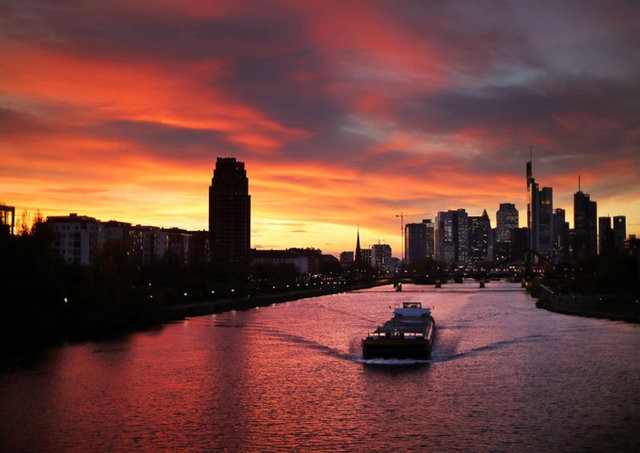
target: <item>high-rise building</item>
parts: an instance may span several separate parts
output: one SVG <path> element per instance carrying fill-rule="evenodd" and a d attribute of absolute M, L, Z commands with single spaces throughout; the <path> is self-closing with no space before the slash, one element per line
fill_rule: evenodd
<path fill-rule="evenodd" d="M 469 254 L 468 258 L 471 263 L 486 261 L 490 260 L 491 230 L 490 220 L 485 209 L 481 216 L 468 216 L 469 240 Z"/>
<path fill-rule="evenodd" d="M 209 193 L 209 227 L 211 256 L 214 261 L 221 262 L 235 262 L 244 263 L 248 262 L 250 255 L 250 196 L 248 192 L 248 180 L 244 164 L 233 158 L 217 158 Z"/>
<path fill-rule="evenodd" d="M 435 224 L 435 249 L 436 259 L 443 262 L 449 267 L 468 263 L 469 245 L 468 218 L 465 209 L 454 210 L 438 212 Z"/>
<path fill-rule="evenodd" d="M 419 261 L 428 258 L 433 258 L 434 250 L 434 225 L 431 219 L 423 219 L 422 223 L 411 223 L 405 225 L 405 256 L 408 263 Z"/>
<path fill-rule="evenodd" d="M 615 248 L 614 241 L 614 237 L 613 230 L 611 224 L 611 218 L 608 216 L 604 217 L 598 217 L 598 248 L 599 254 L 603 254 L 612 253 Z"/>
<path fill-rule="evenodd" d="M 496 213 L 496 218 L 497 222 L 496 229 L 496 242 L 511 242 L 511 231 L 519 227 L 519 213 L 514 203 L 500 203 L 499 209 Z"/>
<path fill-rule="evenodd" d="M 373 266 L 377 269 L 384 270 L 388 270 L 391 264 L 392 255 L 392 251 L 390 245 L 386 244 L 374 244 L 371 248 L 371 262 Z"/>
<path fill-rule="evenodd" d="M 499 209 L 496 213 L 496 219 L 497 223 L 495 237 L 495 247 L 494 252 L 496 261 L 503 261 L 511 256 L 511 241 L 512 231 L 518 228 L 519 224 L 519 213 L 514 204 L 512 203 L 501 203 Z"/>
<path fill-rule="evenodd" d="M 575 236 L 573 250 L 575 259 L 585 255 L 597 255 L 597 203 L 590 200 L 590 196 L 580 190 L 574 194 L 574 226 Z"/>
<path fill-rule="evenodd" d="M 549 258 L 553 257 L 553 192 L 551 187 L 543 187 L 540 192 L 540 201 L 538 225 L 538 252 L 543 255 Z"/>
<path fill-rule="evenodd" d="M 513 263 L 523 263 L 525 254 L 524 252 L 528 247 L 528 236 L 529 231 L 528 228 L 517 228 L 512 231 L 511 238 L 511 254 Z"/>
<path fill-rule="evenodd" d="M 553 254 L 553 213 L 552 188 L 544 186 L 541 190 L 532 175 L 532 163 L 530 160 L 526 165 L 527 193 L 527 226 L 529 230 L 529 248 L 534 251 L 542 255 L 549 257 Z"/>
<path fill-rule="evenodd" d="M 626 216 L 613 216 L 613 224 L 614 246 L 615 250 L 621 253 L 624 251 L 624 244 L 626 237 Z"/>
<path fill-rule="evenodd" d="M 553 209 L 553 240 L 554 256 L 561 260 L 566 260 L 569 258 L 570 246 L 570 242 L 569 225 L 566 221 L 566 213 L 564 209 L 560 208 Z"/>

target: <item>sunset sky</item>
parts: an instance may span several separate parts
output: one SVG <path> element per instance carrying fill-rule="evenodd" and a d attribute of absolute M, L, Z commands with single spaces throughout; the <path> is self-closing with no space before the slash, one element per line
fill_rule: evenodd
<path fill-rule="evenodd" d="M 523 227 L 526 223 L 525 164 L 533 147 L 533 173 L 540 185 L 553 187 L 554 207 L 563 207 L 573 228 L 573 196 L 581 176 L 582 189 L 598 203 L 598 216 L 627 215 L 627 233 L 640 234 L 640 4 L 636 1 L 371 1 L 287 0 L 259 1 L 159 0 L 74 1 L 0 0 L 0 203 L 49 215 L 77 214 L 154 226 L 207 229 L 208 192 L 216 157 L 235 157 L 246 164 L 252 201 L 252 246 L 259 248 L 316 247 L 333 254 L 353 249 L 358 225 L 363 247 L 380 242 L 391 244 L 395 256 L 401 257 L 400 212 L 407 223 L 435 217 L 438 211 L 463 208 L 472 216 L 488 211 L 494 228 L 498 203 L 515 202 Z"/>

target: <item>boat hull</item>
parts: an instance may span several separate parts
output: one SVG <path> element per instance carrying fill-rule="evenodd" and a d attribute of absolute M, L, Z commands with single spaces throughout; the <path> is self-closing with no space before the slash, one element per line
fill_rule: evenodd
<path fill-rule="evenodd" d="M 404 358 L 417 359 L 428 359 L 431 357 L 432 343 L 432 339 L 424 340 L 388 339 L 384 338 L 378 339 L 371 339 L 367 338 L 362 341 L 362 349 L 363 359 L 383 358 L 384 359 L 395 358 L 406 359 Z"/>

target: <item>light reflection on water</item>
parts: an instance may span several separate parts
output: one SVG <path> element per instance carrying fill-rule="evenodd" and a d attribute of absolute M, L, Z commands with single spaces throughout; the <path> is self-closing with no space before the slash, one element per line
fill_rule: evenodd
<path fill-rule="evenodd" d="M 0 450 L 63 451 L 127 451 L 133 449 L 183 451 L 542 451 L 564 451 L 630 449 L 638 445 L 640 420 L 640 326 L 559 315 L 536 309 L 533 301 L 516 285 L 492 281 L 484 290 L 470 282 L 441 288 L 407 285 L 398 293 L 389 287 L 316 298 L 245 311 L 193 318 L 113 341 L 72 345 L 52 349 L 29 365 L 0 374 Z M 433 309 L 437 330 L 431 361 L 362 360 L 359 340 L 390 316 L 393 308 L 405 301 L 419 301 Z"/>

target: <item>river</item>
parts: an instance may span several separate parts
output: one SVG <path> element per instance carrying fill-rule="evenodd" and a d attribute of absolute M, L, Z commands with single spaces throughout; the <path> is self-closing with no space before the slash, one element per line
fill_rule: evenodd
<path fill-rule="evenodd" d="M 0 451 L 193 451 L 266 452 L 299 451 L 620 451 L 637 449 L 640 442 L 640 325 L 560 315 L 535 308 L 534 300 L 515 284 L 491 281 L 483 290 L 471 281 L 437 288 L 405 284 L 403 292 L 394 292 L 390 286 L 302 300 L 248 310 L 196 317 L 112 340 L 59 346 L 2 366 L 0 377 Z M 391 315 L 392 309 L 405 301 L 419 301 L 432 308 L 437 330 L 431 361 L 362 361 L 359 340 Z"/>

